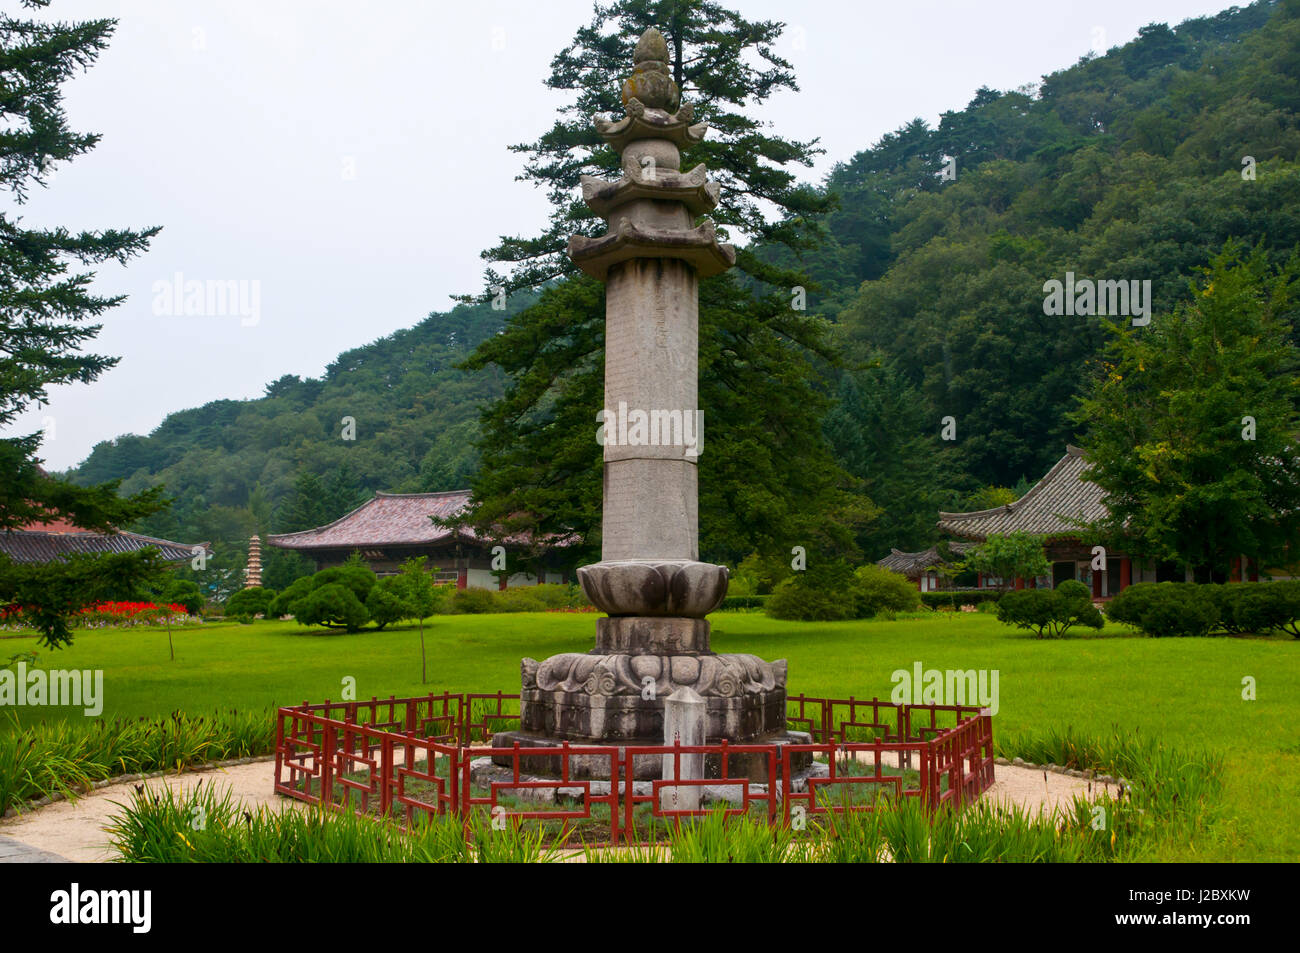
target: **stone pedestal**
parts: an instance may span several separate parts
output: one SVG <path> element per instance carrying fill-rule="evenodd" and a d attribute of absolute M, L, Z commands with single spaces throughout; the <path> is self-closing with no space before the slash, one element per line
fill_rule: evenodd
<path fill-rule="evenodd" d="M 664 698 L 683 689 L 697 694 L 705 708 L 704 729 L 708 743 L 806 742 L 807 735 L 786 732 L 786 662 L 769 663 L 750 655 L 715 655 L 710 648 L 707 617 L 726 597 L 728 570 L 698 559 L 697 461 L 704 448 L 703 419 L 698 406 L 698 282 L 734 265 L 735 248 L 718 242 L 712 222 L 694 223 L 717 204 L 720 190 L 702 165 L 682 173 L 680 149 L 702 141 L 707 127 L 695 124 L 667 70 L 667 45 L 653 28 L 640 37 L 634 57 L 634 74 L 623 85 L 624 118 L 596 123 L 598 133 L 621 154 L 623 175 L 615 183 L 583 176 L 584 201 L 610 225 L 602 237 L 572 236 L 568 253 L 579 269 L 606 282 L 605 405 L 599 417 L 604 454 L 602 560 L 577 571 L 585 593 L 609 617 L 598 621 L 594 651 L 522 662 L 521 730 L 496 734 L 493 746 L 550 747 L 559 744 L 660 745 L 664 736 Z M 766 760 L 735 756 L 736 775 L 766 781 Z M 637 776 L 657 777 L 661 766 L 648 758 L 637 764 Z M 609 771 L 594 761 L 583 770 Z"/>

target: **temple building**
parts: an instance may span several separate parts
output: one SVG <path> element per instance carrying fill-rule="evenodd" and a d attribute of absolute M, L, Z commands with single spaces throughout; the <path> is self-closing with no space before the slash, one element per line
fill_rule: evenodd
<path fill-rule="evenodd" d="M 973 582 L 979 588 L 1053 587 L 1070 578 L 1089 586 L 1095 599 L 1105 599 L 1138 582 L 1188 581 L 1213 581 L 1172 564 L 1138 560 L 1119 550 L 1107 549 L 1105 570 L 1093 570 L 1093 543 L 1085 542 L 1083 524 L 1092 524 L 1108 515 L 1102 486 L 1084 479 L 1088 464 L 1081 448 L 1068 445 L 1066 454 L 1020 500 L 990 509 L 960 513 L 939 512 L 938 529 L 951 540 L 954 552 L 982 543 L 991 535 L 1021 532 L 1042 538 L 1046 555 L 1051 564 L 1051 574 L 1031 579 L 1004 580 L 980 574 Z M 942 563 L 935 548 L 919 553 L 905 553 L 895 550 L 877 564 L 901 572 L 917 582 L 922 591 L 941 587 L 947 580 L 929 568 Z M 1234 561 L 1231 580 L 1259 581 L 1258 567 L 1244 556 Z"/>
<path fill-rule="evenodd" d="M 918 552 L 904 552 L 892 547 L 890 554 L 876 563 L 882 567 L 901 574 L 916 583 L 920 591 L 925 592 L 951 588 L 954 581 L 941 571 L 945 565 L 944 557 L 939 553 L 936 545 Z M 965 552 L 968 547 L 965 543 L 950 543 L 950 550 L 955 556 Z"/>
<path fill-rule="evenodd" d="M 158 549 L 164 562 L 177 562 L 188 560 L 211 549 L 205 544 L 185 544 L 124 531 L 106 533 L 77 527 L 62 519 L 47 521 L 32 521 L 17 529 L 0 531 L 0 553 L 19 563 L 48 563 L 65 555 L 78 554 L 96 555 L 137 551 L 152 546 Z"/>
<path fill-rule="evenodd" d="M 458 588 L 504 589 L 519 586 L 571 582 L 569 575 L 560 567 L 544 569 L 544 578 L 518 571 L 505 578 L 493 570 L 493 546 L 504 545 L 507 568 L 512 567 L 512 540 L 484 539 L 470 529 L 456 530 L 436 525 L 431 518 L 447 519 L 464 511 L 470 502 L 469 489 L 435 493 L 395 494 L 379 492 L 370 500 L 332 523 L 304 531 L 266 536 L 268 546 L 295 551 L 315 561 L 317 570 L 341 564 L 356 551 L 379 576 L 398 573 L 401 563 L 414 556 L 427 556 L 427 564 L 440 582 L 455 582 Z"/>

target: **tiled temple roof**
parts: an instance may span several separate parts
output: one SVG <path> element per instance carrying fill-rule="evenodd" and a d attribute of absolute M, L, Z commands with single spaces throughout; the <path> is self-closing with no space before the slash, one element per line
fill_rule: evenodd
<path fill-rule="evenodd" d="M 1108 513 L 1101 485 L 1081 479 L 1088 466 L 1080 447 L 1067 446 L 1067 453 L 1050 471 L 1021 498 L 1009 504 L 985 510 L 962 513 L 940 512 L 938 526 L 940 530 L 965 539 L 982 541 L 990 535 L 1020 532 L 1041 536 L 1078 536 L 1082 531 L 1079 522 L 1090 523 L 1104 518 Z"/>
<path fill-rule="evenodd" d="M 452 539 L 455 531 L 435 525 L 429 517 L 449 518 L 463 511 L 471 500 L 469 489 L 434 493 L 404 494 L 377 493 L 373 498 L 334 522 L 308 530 L 265 537 L 269 545 L 285 549 L 300 550 L 344 548 L 362 549 L 388 545 L 427 545 Z M 462 538 L 477 539 L 478 535 L 470 527 L 459 531 Z"/>
<path fill-rule="evenodd" d="M 944 561 L 934 546 L 926 550 L 917 552 L 905 552 L 892 548 L 889 555 L 877 561 L 877 565 L 912 578 L 917 577 L 930 567 L 938 565 Z M 954 555 L 961 555 L 969 547 L 965 544 L 957 542 L 949 544 Z"/>
<path fill-rule="evenodd" d="M 195 546 L 128 532 L 103 533 L 81 529 L 61 520 L 47 522 L 32 522 L 18 530 L 0 531 L 0 551 L 16 562 L 25 563 L 46 563 L 68 554 L 99 554 L 132 552 L 151 546 L 158 548 L 164 560 L 173 562 L 190 559 L 194 554 Z"/>

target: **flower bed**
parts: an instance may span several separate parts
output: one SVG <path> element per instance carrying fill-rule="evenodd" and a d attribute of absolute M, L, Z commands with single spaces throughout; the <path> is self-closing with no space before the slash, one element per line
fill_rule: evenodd
<path fill-rule="evenodd" d="M 186 625 L 201 621 L 196 617 L 190 616 L 183 605 L 175 603 L 160 605 L 153 602 L 135 601 L 104 601 L 81 609 L 78 615 L 77 626 L 89 629 L 114 627 L 118 628 L 148 626 L 153 627 Z M 8 605 L 0 608 L 0 630 L 11 631 L 28 631 L 32 629 L 23 621 L 23 606 Z"/>

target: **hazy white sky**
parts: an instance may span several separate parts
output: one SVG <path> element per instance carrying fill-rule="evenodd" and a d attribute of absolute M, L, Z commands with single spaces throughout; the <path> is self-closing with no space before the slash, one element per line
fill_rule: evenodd
<path fill-rule="evenodd" d="M 506 146 L 533 139 L 548 127 L 562 98 L 542 85 L 551 58 L 591 16 L 591 0 L 364 0 L 55 0 L 45 19 L 118 18 L 117 34 L 97 65 L 66 87 L 72 128 L 104 135 L 97 150 L 57 171 L 48 191 L 37 189 L 19 212 L 28 223 L 83 228 L 165 226 L 148 253 L 125 267 L 103 266 L 96 290 L 129 295 L 90 349 L 123 359 L 96 383 L 55 389 L 48 406 L 28 412 L 9 433 L 47 432 L 42 454 L 52 469 L 79 463 L 97 441 L 153 430 L 167 413 L 220 398 L 251 398 L 284 373 L 317 377 L 336 355 L 450 307 L 449 295 L 481 290 L 480 251 L 502 234 L 533 234 L 547 218 L 544 196 L 529 184 L 513 181 L 522 163 Z M 1124 43 L 1150 21 L 1175 23 L 1224 9 L 1225 0 L 985 0 L 850 0 L 723 0 L 747 17 L 786 21 L 789 39 L 778 49 L 795 67 L 802 91 L 772 100 L 766 114 L 784 136 L 820 140 L 827 151 L 810 180 L 916 116 L 934 123 L 942 111 L 964 107 L 979 86 L 1013 89 L 1074 62 L 1090 50 Z M 180 280 L 234 283 L 247 296 L 220 315 L 167 314 L 153 287 Z M 15 0 L 0 0 L 13 15 L 24 15 Z"/>

